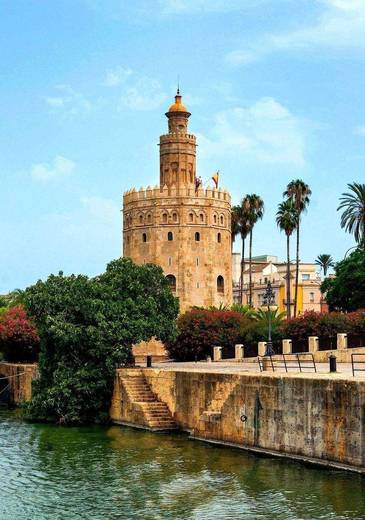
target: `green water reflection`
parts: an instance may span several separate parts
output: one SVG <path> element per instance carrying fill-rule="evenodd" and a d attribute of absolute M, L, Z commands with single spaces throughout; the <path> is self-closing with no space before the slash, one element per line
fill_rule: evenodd
<path fill-rule="evenodd" d="M 274 518 L 289 519 L 365 519 L 365 480 L 358 476 L 337 471 L 327 471 L 305 467 L 299 464 L 274 459 L 258 458 L 241 451 L 215 447 L 190 440 L 183 434 L 166 435 L 150 433 L 116 426 L 108 427 L 61 428 L 48 425 L 27 424 L 18 419 L 15 413 L 0 412 L 0 519 L 112 519 L 116 518 L 135 519 L 216 519 L 235 518 L 270 519 Z"/>

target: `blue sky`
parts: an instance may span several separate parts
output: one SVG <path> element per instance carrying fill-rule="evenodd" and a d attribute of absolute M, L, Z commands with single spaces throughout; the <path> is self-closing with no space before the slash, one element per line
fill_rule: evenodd
<path fill-rule="evenodd" d="M 0 259 L 0 293 L 24 287 L 53 272 L 98 274 L 108 261 L 121 255 L 121 199 L 123 190 L 158 183 L 158 138 L 167 128 L 164 114 L 174 95 L 178 74 L 184 99 L 191 112 L 190 130 L 198 136 L 198 173 L 207 181 L 216 169 L 221 170 L 221 184 L 231 192 L 235 203 L 246 193 L 259 193 L 265 201 L 265 217 L 254 230 L 254 253 L 285 255 L 285 238 L 276 228 L 275 213 L 286 185 L 293 178 L 303 178 L 314 191 L 308 213 L 303 219 L 302 260 L 311 262 L 320 253 L 330 253 L 339 260 L 354 242 L 339 227 L 338 198 L 350 181 L 365 182 L 365 0 L 87 0 L 60 0 L 49 2 L 34 0 L 2 0 L 0 7 L 0 46 L 1 68 L 0 95 L 1 254 Z"/>

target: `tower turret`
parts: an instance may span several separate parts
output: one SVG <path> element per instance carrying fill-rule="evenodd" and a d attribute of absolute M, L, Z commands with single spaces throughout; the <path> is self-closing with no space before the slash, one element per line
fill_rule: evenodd
<path fill-rule="evenodd" d="M 182 97 L 178 88 L 175 101 L 170 107 L 166 115 L 168 119 L 168 134 L 160 136 L 160 185 L 170 187 L 174 186 L 178 189 L 185 187 L 190 187 L 195 186 L 196 172 L 196 139 L 194 135 L 188 133 L 188 120 L 191 115 L 182 102 Z"/>

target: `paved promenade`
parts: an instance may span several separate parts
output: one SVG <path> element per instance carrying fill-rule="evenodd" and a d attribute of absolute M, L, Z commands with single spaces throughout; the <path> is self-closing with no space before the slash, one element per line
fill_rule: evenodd
<path fill-rule="evenodd" d="M 165 370 L 179 371 L 198 372 L 227 373 L 260 373 L 259 365 L 255 362 L 233 362 L 228 361 L 210 362 L 201 361 L 197 362 L 171 362 L 153 363 L 153 367 Z M 316 372 L 307 366 L 300 372 L 299 368 L 291 366 L 288 370 L 287 374 L 306 377 L 306 376 L 317 377 L 325 375 L 329 375 L 334 378 L 344 379 L 354 379 L 352 372 L 352 368 L 350 363 L 337 363 L 337 372 L 329 374 L 329 363 L 316 363 Z M 275 367 L 274 374 L 286 374 L 284 367 Z M 365 372 L 356 372 L 356 379 L 360 378 L 365 381 Z M 273 373 L 271 369 L 264 373 L 268 374 Z M 360 368 L 365 368 L 363 364 Z"/>

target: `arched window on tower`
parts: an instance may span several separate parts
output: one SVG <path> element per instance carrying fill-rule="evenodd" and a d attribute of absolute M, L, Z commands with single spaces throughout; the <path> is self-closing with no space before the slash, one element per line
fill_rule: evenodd
<path fill-rule="evenodd" d="M 173 234 L 171 231 L 167 233 L 169 234 L 167 235 L 168 241 L 173 241 Z"/>
<path fill-rule="evenodd" d="M 163 213 L 162 217 L 162 221 L 163 223 L 167 223 L 167 219 L 168 219 L 167 213 Z"/>
<path fill-rule="evenodd" d="M 141 213 L 139 216 L 139 224 L 143 224 L 143 216 Z"/>
<path fill-rule="evenodd" d="M 221 233 L 218 233 L 217 236 L 217 242 L 220 243 L 221 243 Z"/>
<path fill-rule="evenodd" d="M 223 276 L 219 275 L 217 278 L 217 292 L 221 294 L 225 293 L 224 292 L 224 280 Z"/>
<path fill-rule="evenodd" d="M 148 234 L 144 233 L 142 235 L 142 242 L 146 243 L 147 241 L 147 235 Z"/>
<path fill-rule="evenodd" d="M 194 215 L 193 213 L 189 213 L 189 221 L 191 224 L 194 220 Z"/>
<path fill-rule="evenodd" d="M 150 225 L 152 222 L 152 215 L 149 213 L 147 217 L 147 221 Z"/>
<path fill-rule="evenodd" d="M 196 242 L 200 242 L 200 234 L 201 233 L 197 232 L 195 234 L 195 240 Z"/>
<path fill-rule="evenodd" d="M 222 214 L 220 217 L 220 223 L 223 227 L 224 223 L 224 217 Z"/>
<path fill-rule="evenodd" d="M 170 287 L 173 292 L 176 292 L 176 277 L 174 275 L 170 274 L 166 276 L 167 281 L 168 280 Z"/>
<path fill-rule="evenodd" d="M 204 214 L 202 213 L 200 213 L 199 218 L 200 218 L 200 222 L 203 223 L 204 223 Z"/>
<path fill-rule="evenodd" d="M 217 224 L 217 216 L 215 213 L 213 217 L 214 224 Z"/>
<path fill-rule="evenodd" d="M 173 215 L 173 221 L 176 222 L 178 221 L 178 216 L 176 212 L 174 212 Z"/>

